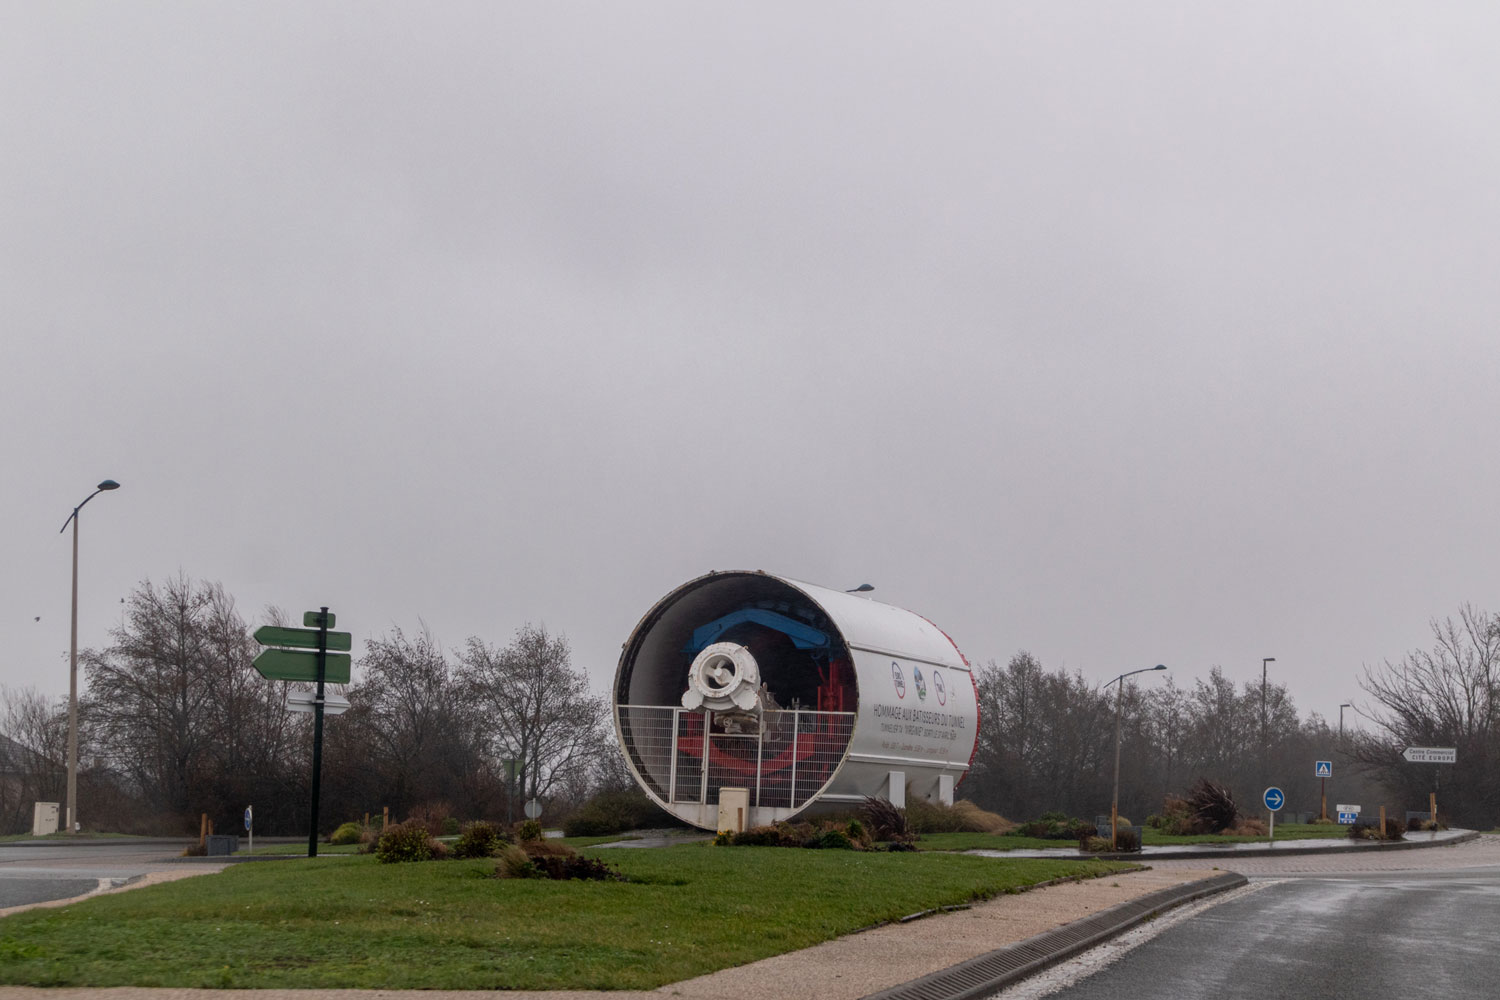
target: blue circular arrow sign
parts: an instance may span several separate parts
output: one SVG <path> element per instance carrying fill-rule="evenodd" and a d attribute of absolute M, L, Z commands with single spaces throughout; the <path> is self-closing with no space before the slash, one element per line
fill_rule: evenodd
<path fill-rule="evenodd" d="M 1277 787 L 1273 786 L 1267 788 L 1263 794 L 1263 801 L 1266 808 L 1272 812 L 1280 810 L 1284 804 L 1285 799 L 1283 791 Z"/>

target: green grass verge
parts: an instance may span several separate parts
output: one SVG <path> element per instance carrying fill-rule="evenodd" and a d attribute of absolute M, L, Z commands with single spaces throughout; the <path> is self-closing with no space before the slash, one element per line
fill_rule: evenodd
<path fill-rule="evenodd" d="M 1012 850 L 1065 849 L 1075 848 L 1077 842 L 981 833 L 938 833 L 922 835 L 917 846 L 923 851 Z M 1168 836 L 1148 827 L 1143 830 L 1145 846 L 1234 844 L 1249 842 L 1264 842 L 1267 837 L 1205 836 Z M 1347 838 L 1347 827 L 1309 824 L 1278 824 L 1275 833 L 1276 842 L 1302 840 L 1325 839 L 1341 840 Z"/>
<path fill-rule="evenodd" d="M 619 849 L 589 852 L 619 867 L 632 881 L 619 883 L 494 880 L 491 860 L 382 865 L 365 856 L 232 866 L 224 872 L 96 898 L 59 909 L 38 909 L 0 920 L 0 983 L 44 986 L 513 989 L 646 989 L 804 947 L 914 912 L 981 899 L 1054 878 L 1101 875 L 1135 867 L 1098 861 L 1000 860 L 942 854 L 886 854 L 765 848 L 720 848 L 699 844 L 651 850 Z"/>

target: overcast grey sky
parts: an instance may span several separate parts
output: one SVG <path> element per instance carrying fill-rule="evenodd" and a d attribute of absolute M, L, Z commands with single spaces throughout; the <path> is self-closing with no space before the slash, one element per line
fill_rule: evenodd
<path fill-rule="evenodd" d="M 874 583 L 875 596 L 934 619 L 976 663 L 1025 650 L 1096 680 L 1163 661 L 1185 687 L 1218 663 L 1235 681 L 1258 680 L 1264 655 L 1303 711 L 1336 717 L 1362 666 L 1428 644 L 1427 621 L 1468 602 L 1495 608 L 1500 197 L 1500 8 L 1492 3 L 780 4 L 6 3 L 0 9 L 0 316 L 3 320 L 3 683 L 66 692 L 70 510 L 105 476 L 124 484 L 83 510 L 80 644 L 102 645 L 133 585 L 179 574 L 222 582 L 252 622 L 268 604 L 296 613 L 327 603 L 359 640 L 424 621 L 450 649 L 472 634 L 503 642 L 527 620 L 566 634 L 602 692 L 638 616 L 675 585 L 712 569 L 763 569 L 838 588 Z"/>

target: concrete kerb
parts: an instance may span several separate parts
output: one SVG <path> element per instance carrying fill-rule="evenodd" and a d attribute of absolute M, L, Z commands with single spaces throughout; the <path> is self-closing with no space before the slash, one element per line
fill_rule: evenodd
<path fill-rule="evenodd" d="M 985 996 L 1098 945 L 1170 909 L 1247 884 L 1247 878 L 1234 872 L 1163 889 L 1010 945 L 878 993 L 868 995 L 864 1000 L 965 1000 Z"/>
<path fill-rule="evenodd" d="M 1157 848 L 1147 852 L 1127 852 L 1078 855 L 1082 857 L 1148 863 L 1152 860 L 1177 860 L 1258 859 L 1275 856 L 1333 854 L 1349 855 L 1353 852 L 1382 852 L 1449 847 L 1476 839 L 1481 835 L 1476 831 L 1458 831 L 1452 836 L 1445 837 L 1441 840 L 1345 843 L 1327 846 L 1298 846 L 1303 843 L 1317 845 L 1317 842 L 1284 841 L 1280 844 L 1257 849 L 1193 849 L 1186 847 L 1180 850 Z"/>

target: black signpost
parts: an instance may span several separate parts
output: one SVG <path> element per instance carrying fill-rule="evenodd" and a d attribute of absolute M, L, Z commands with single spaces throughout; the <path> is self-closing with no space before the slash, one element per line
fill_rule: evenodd
<path fill-rule="evenodd" d="M 304 629 L 290 629 L 265 625 L 253 635 L 260 644 L 299 647 L 310 651 L 305 653 L 269 648 L 257 656 L 254 664 L 259 672 L 271 679 L 313 681 L 316 685 L 314 704 L 314 736 L 308 857 L 316 857 L 321 773 L 321 753 L 325 708 L 325 682 L 345 683 L 349 681 L 349 655 L 337 653 L 329 654 L 330 648 L 350 650 L 351 637 L 348 633 L 330 632 L 337 618 L 324 606 L 317 612 L 305 612 L 303 618 Z M 330 660 L 335 667 L 336 677 L 330 677 Z"/>

